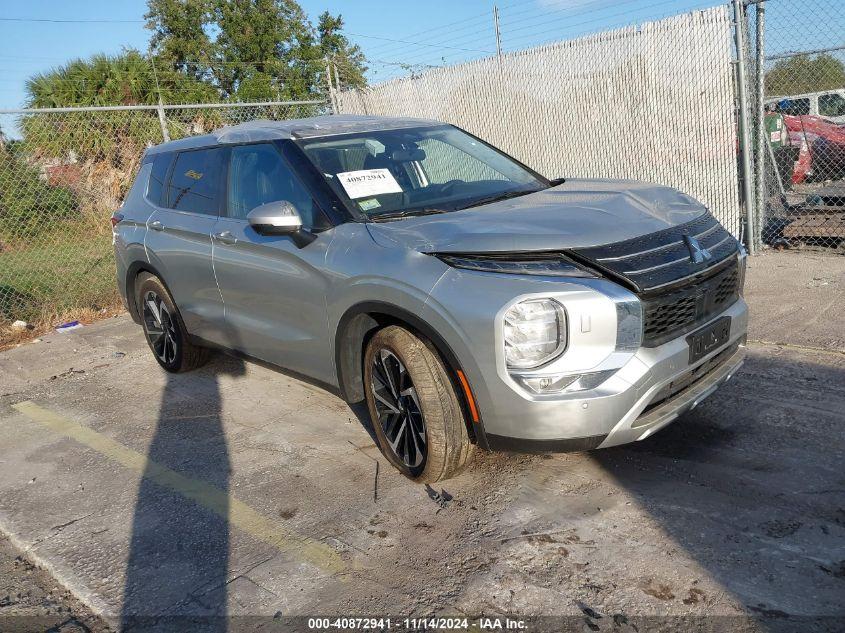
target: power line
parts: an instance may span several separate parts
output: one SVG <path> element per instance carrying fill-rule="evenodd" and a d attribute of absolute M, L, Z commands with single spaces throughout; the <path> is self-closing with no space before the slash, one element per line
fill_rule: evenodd
<path fill-rule="evenodd" d="M 446 48 L 471 52 L 490 53 L 492 52 L 485 50 L 469 49 L 440 45 L 431 44 L 391 38 L 353 33 L 345 31 L 346 34 L 356 37 L 361 37 L 386 41 L 390 42 L 401 43 L 426 47 L 442 48 Z"/>
<path fill-rule="evenodd" d="M 614 14 L 606 15 L 601 17 L 583 21 L 573 24 L 566 24 L 567 28 L 577 27 L 586 25 L 617 17 L 630 15 L 632 11 L 625 11 Z M 518 36 L 511 41 L 518 41 L 540 36 L 551 33 L 558 33 L 562 27 L 560 27 Z M 637 8 L 633 12 L 641 12 L 650 9 L 669 4 L 675 4 L 676 0 L 663 0 L 660 2 L 653 3 L 649 5 Z M 626 19 L 622 21 L 614 23 L 609 22 L 602 25 L 602 29 L 610 29 L 629 24 L 637 24 L 637 20 Z M 560 22 L 560 18 L 553 20 L 548 23 L 553 24 Z M 710 0 L 699 0 L 699 5 Z M 524 47 L 523 45 L 509 49 L 513 50 Z M 545 42 L 537 42 L 531 46 L 539 45 Z M 584 36 L 583 34 L 576 36 L 571 36 L 568 38 Z M 639 21 L 644 20 L 641 15 Z M 509 31 L 505 31 L 506 36 Z"/>
<path fill-rule="evenodd" d="M 144 23 L 144 20 L 93 19 L 88 19 L 84 20 L 78 19 L 58 19 L 36 18 L 13 18 L 1 17 L 0 21 L 5 22 L 36 23 L 49 23 L 72 24 L 106 24 L 129 23 Z"/>
<path fill-rule="evenodd" d="M 432 32 L 448 30 L 449 34 L 470 28 L 472 26 L 466 26 L 456 31 L 452 28 L 460 24 L 464 24 L 468 22 L 476 22 L 484 20 L 489 20 L 491 15 L 488 11 L 482 14 L 477 14 L 458 20 L 446 23 L 417 32 L 400 36 L 403 38 L 408 39 Z M 500 9 L 511 7 L 531 2 L 533 0 L 521 0 L 511 3 L 500 5 Z M 377 45 L 370 49 L 369 53 L 383 55 L 382 49 L 386 46 L 390 49 L 390 45 Z"/>

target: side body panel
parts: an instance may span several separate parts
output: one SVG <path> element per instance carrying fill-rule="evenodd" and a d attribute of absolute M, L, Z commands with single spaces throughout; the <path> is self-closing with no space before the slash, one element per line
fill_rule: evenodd
<path fill-rule="evenodd" d="M 135 181 L 118 213 L 123 217 L 113 230 L 113 242 L 115 255 L 117 287 L 125 305 L 128 309 L 128 299 L 134 289 L 127 287 L 127 274 L 136 262 L 148 263 L 144 245 L 147 221 L 155 208 L 146 201 L 145 194 L 151 171 L 151 163 L 145 163 L 140 169 Z"/>
<path fill-rule="evenodd" d="M 217 216 L 203 215 L 160 208 L 156 208 L 147 223 L 146 245 L 150 258 L 162 275 L 183 317 L 187 330 L 192 334 L 217 343 L 223 321 L 223 305 L 214 275 L 212 261 L 211 235 L 217 220 Z"/>
<path fill-rule="evenodd" d="M 221 344 L 265 361 L 306 375 L 331 385 L 336 384 L 330 337 L 327 330 L 326 297 L 331 277 L 325 272 L 325 258 L 333 238 L 333 229 L 320 233 L 315 241 L 302 248 L 297 247 L 290 236 L 264 236 L 257 233 L 245 220 L 220 218 L 215 229 L 215 235 L 224 235 L 225 242 L 217 236 L 213 241 L 214 270 L 224 303 L 225 323 Z"/>

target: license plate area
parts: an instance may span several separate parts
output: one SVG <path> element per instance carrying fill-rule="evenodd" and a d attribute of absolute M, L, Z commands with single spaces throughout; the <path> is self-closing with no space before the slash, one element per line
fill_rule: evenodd
<path fill-rule="evenodd" d="M 721 317 L 721 318 L 707 326 L 689 335 L 686 339 L 689 345 L 689 363 L 694 363 L 718 348 L 727 343 L 730 337 L 731 321 L 731 317 Z"/>

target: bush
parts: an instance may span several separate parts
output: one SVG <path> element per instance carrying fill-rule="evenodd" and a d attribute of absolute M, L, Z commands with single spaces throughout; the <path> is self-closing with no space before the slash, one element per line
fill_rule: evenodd
<path fill-rule="evenodd" d="M 78 207 L 76 197 L 68 188 L 50 186 L 42 177 L 38 169 L 27 164 L 12 152 L 0 149 L 0 240 L 23 239 L 51 229 L 55 229 L 57 222 L 75 218 L 78 214 Z"/>

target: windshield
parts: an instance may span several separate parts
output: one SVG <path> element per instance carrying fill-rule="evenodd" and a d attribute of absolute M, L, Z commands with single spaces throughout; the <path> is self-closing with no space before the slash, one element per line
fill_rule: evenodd
<path fill-rule="evenodd" d="M 512 196 L 521 195 L 547 188 L 548 183 L 506 155 L 452 126 L 444 126 L 374 131 L 301 141 L 300 146 L 339 197 L 353 210 L 374 218 L 451 211 Z"/>

